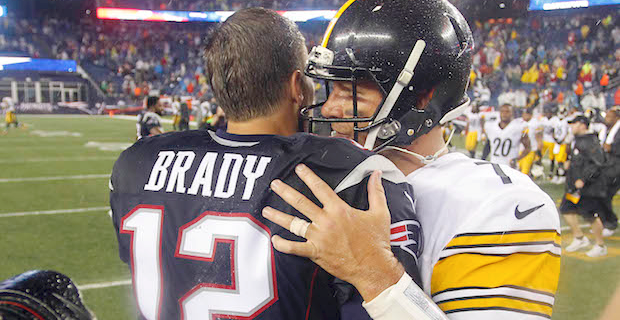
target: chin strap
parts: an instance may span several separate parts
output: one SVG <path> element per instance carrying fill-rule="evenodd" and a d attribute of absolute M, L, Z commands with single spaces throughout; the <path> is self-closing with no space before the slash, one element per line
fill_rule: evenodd
<path fill-rule="evenodd" d="M 415 157 L 424 165 L 430 164 L 437 160 L 439 157 L 449 152 L 448 146 L 452 140 L 455 130 L 452 131 L 444 147 L 439 150 L 433 155 L 423 156 L 419 154 L 406 149 L 394 146 L 387 146 L 382 150 L 394 150 L 402 152 Z"/>

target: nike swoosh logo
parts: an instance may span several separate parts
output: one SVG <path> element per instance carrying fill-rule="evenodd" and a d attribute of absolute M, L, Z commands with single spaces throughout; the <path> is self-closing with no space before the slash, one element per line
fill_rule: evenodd
<path fill-rule="evenodd" d="M 544 206 L 544 204 L 541 205 L 536 207 L 534 207 L 528 210 L 523 211 L 519 211 L 518 206 L 515 209 L 515 215 L 517 219 L 522 219 Z"/>

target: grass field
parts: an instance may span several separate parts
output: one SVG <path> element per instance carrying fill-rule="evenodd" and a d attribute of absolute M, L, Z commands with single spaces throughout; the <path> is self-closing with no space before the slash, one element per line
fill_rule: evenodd
<path fill-rule="evenodd" d="M 108 212 L 108 176 L 115 160 L 123 148 L 131 144 L 135 135 L 135 122 L 114 117 L 73 117 L 29 116 L 20 115 L 19 120 L 28 126 L 24 129 L 11 129 L 8 134 L 0 136 L 0 249 L 0 280 L 33 269 L 53 269 L 69 275 L 81 288 L 87 304 L 101 320 L 135 319 L 135 308 L 129 284 L 130 275 L 126 266 L 118 259 L 116 239 Z M 609 256 L 590 260 L 584 253 L 563 254 L 561 279 L 553 319 L 564 320 L 589 320 L 597 318 L 620 281 L 620 234 L 608 239 Z M 563 186 L 541 184 L 555 200 L 561 197 Z M 564 246 L 572 239 L 568 231 L 563 233 Z M 620 213 L 620 198 L 615 197 L 615 211 Z M 462 139 L 456 136 L 455 145 L 462 146 Z"/>

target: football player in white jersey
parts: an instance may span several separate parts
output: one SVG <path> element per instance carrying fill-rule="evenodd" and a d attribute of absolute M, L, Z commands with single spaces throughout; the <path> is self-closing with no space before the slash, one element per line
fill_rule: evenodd
<path fill-rule="evenodd" d="M 181 120 L 181 107 L 180 96 L 179 98 L 178 96 L 173 98 L 173 102 L 171 106 L 173 111 L 173 128 L 176 132 L 178 130 L 179 124 Z"/>
<path fill-rule="evenodd" d="M 554 159 L 557 164 L 557 169 L 555 175 L 552 179 L 552 182 L 556 184 L 560 184 L 564 183 L 565 179 L 565 173 L 564 164 L 567 160 L 568 156 L 567 152 L 568 148 L 568 143 L 571 137 L 570 132 L 570 128 L 568 124 L 567 117 L 558 117 L 554 128 L 553 137 L 555 141 L 554 152 Z"/>
<path fill-rule="evenodd" d="M 543 117 L 539 120 L 543 128 L 543 145 L 541 149 L 542 155 L 548 154 L 549 160 L 551 161 L 550 172 L 549 178 L 555 176 L 555 167 L 556 163 L 555 158 L 555 154 L 559 152 L 559 149 L 556 150 L 556 145 L 554 136 L 554 132 L 558 126 L 559 120 L 556 114 L 557 112 L 557 107 L 549 105 L 544 107 L 543 112 Z"/>
<path fill-rule="evenodd" d="M 518 166 L 520 171 L 526 175 L 530 175 L 533 164 L 541 159 L 541 152 L 539 148 L 542 144 L 543 134 L 543 129 L 540 125 L 539 121 L 533 117 L 533 110 L 530 108 L 524 110 L 522 117 L 517 121 L 521 121 L 527 125 L 528 131 L 528 136 L 530 143 L 530 152 L 524 157 L 518 161 Z"/>
<path fill-rule="evenodd" d="M 312 107 L 303 110 L 303 116 L 311 123 L 330 122 L 335 136 L 355 139 L 390 159 L 407 177 L 414 190 L 413 198 L 424 232 L 424 250 L 419 259 L 424 290 L 450 319 L 550 319 L 559 277 L 561 245 L 559 216 L 554 201 L 525 175 L 507 166 L 472 159 L 461 153 L 449 153 L 441 133 L 441 125 L 461 115 L 469 103 L 466 91 L 472 59 L 473 37 L 468 25 L 458 10 L 446 0 L 397 0 L 380 2 L 350 0 L 343 6 L 329 26 L 322 45 L 313 49 L 305 73 L 314 78 L 334 82 L 327 100 L 313 108 L 321 107 L 322 117 L 311 116 Z M 272 239 L 277 250 L 309 257 L 323 267 L 335 263 L 344 268 L 325 269 L 340 277 L 349 272 L 371 269 L 383 270 L 394 260 L 364 256 L 365 250 L 354 240 L 334 243 L 330 234 L 359 235 L 363 237 L 389 238 L 388 230 L 371 231 L 360 224 L 342 222 L 342 214 L 350 215 L 353 210 L 347 206 L 303 207 L 303 197 L 288 188 L 279 193 L 300 211 L 320 220 L 307 225 L 306 242 L 293 242 L 279 238 Z M 376 299 L 364 302 L 369 314 L 377 319 L 421 319 L 414 316 L 416 298 L 409 295 L 412 283 L 406 274 L 394 286 L 386 288 Z M 293 218 L 284 212 L 269 214 L 272 221 L 290 229 Z M 385 277 L 385 272 L 370 273 L 367 283 L 355 284 L 373 286 L 373 277 Z M 392 246 L 404 246 L 400 234 L 392 239 Z M 319 197 L 335 193 L 323 190 Z M 425 28 L 439 23 L 443 28 Z M 400 232 L 392 226 L 392 234 Z"/>
<path fill-rule="evenodd" d="M 470 154 L 470 158 L 475 158 L 476 150 L 478 143 L 482 138 L 482 116 L 480 112 L 479 106 L 477 104 L 473 104 L 471 110 L 467 110 L 464 115 L 467 117 L 466 136 L 466 149 Z"/>
<path fill-rule="evenodd" d="M 505 104 L 500 109 L 500 120 L 495 122 L 485 122 L 484 129 L 485 134 L 491 145 L 491 162 L 499 164 L 509 165 L 513 168 L 516 168 L 519 161 L 529 154 L 531 147 L 530 140 L 528 136 L 528 125 L 522 121 L 513 120 L 513 111 L 510 105 Z M 520 154 L 520 145 L 524 147 Z"/>
<path fill-rule="evenodd" d="M 15 105 L 11 97 L 6 97 L 2 99 L 2 109 L 4 109 L 5 119 L 6 130 L 3 132 L 7 133 L 11 125 L 14 125 L 17 129 L 20 125 L 16 116 L 16 112 Z"/>

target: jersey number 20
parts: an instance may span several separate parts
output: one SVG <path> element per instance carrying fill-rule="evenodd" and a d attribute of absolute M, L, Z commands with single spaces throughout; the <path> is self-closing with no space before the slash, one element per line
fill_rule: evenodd
<path fill-rule="evenodd" d="M 495 146 L 494 150 L 493 155 L 497 157 L 502 156 L 506 157 L 507 156 L 508 156 L 512 147 L 512 140 L 508 139 L 507 139 L 502 142 L 500 138 L 495 138 L 497 139 L 494 139 L 493 143 Z"/>
<path fill-rule="evenodd" d="M 199 283 L 179 300 L 182 319 L 211 319 L 223 316 L 236 319 L 251 319 L 262 312 L 277 300 L 276 278 L 274 257 L 270 241 L 270 233 L 267 227 L 248 214 L 235 213 L 206 212 L 180 228 L 174 257 L 213 263 L 218 243 L 229 243 L 231 247 L 230 259 L 231 273 L 231 284 Z M 166 289 L 163 282 L 161 242 L 164 214 L 164 207 L 141 205 L 136 207 L 121 220 L 121 233 L 131 234 L 131 259 L 134 289 L 139 309 L 147 319 L 159 319 L 162 298 Z"/>

